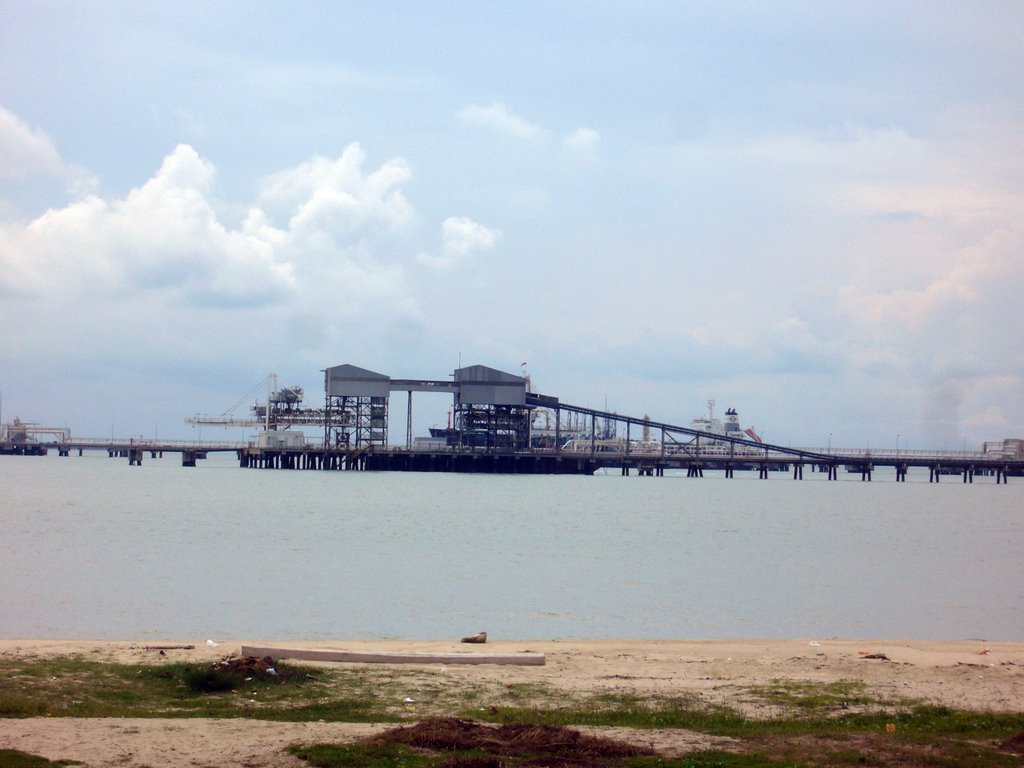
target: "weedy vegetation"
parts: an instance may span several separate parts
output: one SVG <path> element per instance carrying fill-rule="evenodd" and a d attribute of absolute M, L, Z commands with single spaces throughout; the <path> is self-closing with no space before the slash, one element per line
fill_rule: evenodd
<path fill-rule="evenodd" d="M 11 749 L 0 749 L 0 765 L 4 768 L 62 768 L 66 766 L 72 766 L 78 764 L 68 761 L 51 761 L 41 757 L 20 751 Z"/>
<path fill-rule="evenodd" d="M 771 716 L 751 717 L 732 707 L 708 704 L 695 696 L 640 696 L 628 694 L 569 693 L 535 684 L 489 685 L 457 684 L 440 672 L 415 668 L 344 666 L 330 667 L 278 663 L 269 669 L 243 670 L 199 663 L 116 664 L 69 657 L 52 659 L 0 658 L 0 717 L 205 717 L 273 720 L 396 723 L 407 729 L 427 723 L 437 733 L 454 732 L 451 742 L 410 739 L 401 727 L 356 744 L 296 745 L 292 751 L 313 766 L 392 766 L 454 768 L 557 766 L 705 768 L 843 768 L 863 765 L 920 768 L 1020 768 L 1024 749 L 1024 713 L 968 711 L 905 700 L 879 700 L 856 680 L 819 684 L 785 681 L 736 689 L 736 700 L 768 704 Z M 584 751 L 573 726 L 614 726 L 633 729 L 683 729 L 731 739 L 728 748 L 673 757 L 642 752 Z M 0 766 L 67 766 L 9 750 L 0 754 Z M 495 734 L 513 735 L 504 743 Z"/>

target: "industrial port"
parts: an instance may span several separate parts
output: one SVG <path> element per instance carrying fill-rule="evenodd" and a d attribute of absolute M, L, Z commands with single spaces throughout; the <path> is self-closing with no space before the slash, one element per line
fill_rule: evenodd
<path fill-rule="evenodd" d="M 458 368 L 447 379 L 398 379 L 347 363 L 325 368 L 323 404 L 309 405 L 301 386 L 278 387 L 276 375 L 268 376 L 266 401 L 254 403 L 246 417 L 233 416 L 234 407 L 220 416 L 187 418 L 188 424 L 257 429 L 255 439 L 245 442 L 129 440 L 72 438 L 69 430 L 16 420 L 0 426 L 0 454 L 43 455 L 53 450 L 63 456 L 104 450 L 112 457 L 126 457 L 133 466 L 169 452 L 180 453 L 183 466 L 192 466 L 213 452 L 235 452 L 241 467 L 318 470 L 469 472 L 544 474 L 592 474 L 599 470 L 616 469 L 624 475 L 661 476 L 668 470 L 683 471 L 690 477 L 703 477 L 705 471 L 722 472 L 727 479 L 746 471 L 766 479 L 770 472 L 791 472 L 793 479 L 802 479 L 805 471 L 823 473 L 832 481 L 842 472 L 868 482 L 879 468 L 891 468 L 897 481 L 905 481 L 910 468 L 928 468 L 930 483 L 952 474 L 966 484 L 981 476 L 1005 485 L 1009 476 L 1024 475 L 1024 439 L 986 442 L 980 452 L 796 448 L 766 443 L 752 427 L 743 428 L 735 408 L 726 409 L 724 422 L 714 417 L 714 401 L 708 401 L 708 413 L 683 426 L 561 402 L 558 397 L 534 392 L 529 378 L 481 365 Z M 414 397 L 418 393 L 441 393 L 453 397 L 448 424 L 419 437 L 413 435 Z M 394 415 L 391 396 L 405 393 L 405 402 Z"/>

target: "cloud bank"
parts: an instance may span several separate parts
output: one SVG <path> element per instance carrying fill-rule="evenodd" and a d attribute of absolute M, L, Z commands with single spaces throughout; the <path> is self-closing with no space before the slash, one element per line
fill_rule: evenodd
<path fill-rule="evenodd" d="M 0 322 L 20 332 L 5 334 L 0 352 L 7 383 L 36 381 L 40 398 L 53 399 L 55 382 L 45 372 L 73 367 L 82 392 L 89 391 L 88 381 L 143 379 L 165 373 L 180 381 L 194 371 L 200 379 L 226 378 L 229 391 L 268 365 L 315 370 L 342 355 L 360 362 L 383 343 L 392 355 L 418 346 L 423 312 L 408 270 L 415 261 L 419 217 L 404 193 L 413 173 L 400 157 L 369 168 L 363 148 L 353 142 L 336 159 L 318 157 L 265 178 L 248 206 L 225 205 L 218 197 L 215 166 L 186 143 L 173 149 L 149 178 L 119 198 L 88 194 L 27 221 L 0 222 Z M 436 263 L 447 266 L 493 246 L 498 233 L 465 217 L 450 217 L 441 224 L 442 244 Z M 22 163 L 23 172 L 50 173 L 64 165 L 45 134 L 26 132 L 18 121 L 8 121 L 25 146 L 36 147 L 35 161 Z"/>
<path fill-rule="evenodd" d="M 121 199 L 106 200 L 93 195 L 49 211 L 25 225 L 7 224 L 0 231 L 0 291 L 9 296 L 46 304 L 57 302 L 136 300 L 141 294 L 168 306 L 263 307 L 298 302 L 331 311 L 332 316 L 353 316 L 372 302 L 386 300 L 397 312 L 415 315 L 418 308 L 409 291 L 401 265 L 388 257 L 383 246 L 399 240 L 416 219 L 400 188 L 412 175 L 401 160 L 391 161 L 368 173 L 363 170 L 365 155 L 354 143 L 336 160 L 320 158 L 266 179 L 258 199 L 238 226 L 228 225 L 213 203 L 214 167 L 187 144 L 178 146 L 163 161 L 154 176 Z M 334 290 L 347 296 L 344 302 L 330 302 Z"/>

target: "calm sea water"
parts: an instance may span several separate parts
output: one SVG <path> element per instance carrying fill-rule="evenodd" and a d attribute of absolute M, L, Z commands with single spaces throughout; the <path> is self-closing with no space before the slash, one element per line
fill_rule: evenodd
<path fill-rule="evenodd" d="M 243 470 L 225 456 L 183 469 L 176 454 L 131 468 L 125 460 L 97 456 L 0 457 L 0 637 L 143 639 L 168 638 L 301 639 L 452 638 L 482 630 L 504 638 L 590 638 L 859 637 L 1024 640 L 1024 481 L 927 484 L 927 473 L 898 484 L 882 470 L 873 483 L 859 483 L 859 474 L 830 483 L 815 475 L 798 482 L 781 473 L 767 481 L 749 477 L 567 477 Z"/>

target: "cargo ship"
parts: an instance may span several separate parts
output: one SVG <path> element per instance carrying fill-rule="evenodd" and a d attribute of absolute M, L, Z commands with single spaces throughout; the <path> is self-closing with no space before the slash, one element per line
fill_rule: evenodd
<path fill-rule="evenodd" d="M 691 422 L 690 428 L 699 431 L 734 438 L 751 440 L 758 443 L 763 443 L 763 439 L 758 434 L 753 427 L 745 428 L 741 427 L 737 410 L 731 407 L 725 411 L 725 423 L 714 417 L 715 400 L 709 398 L 707 402 L 708 408 L 708 415 L 694 418 Z"/>

